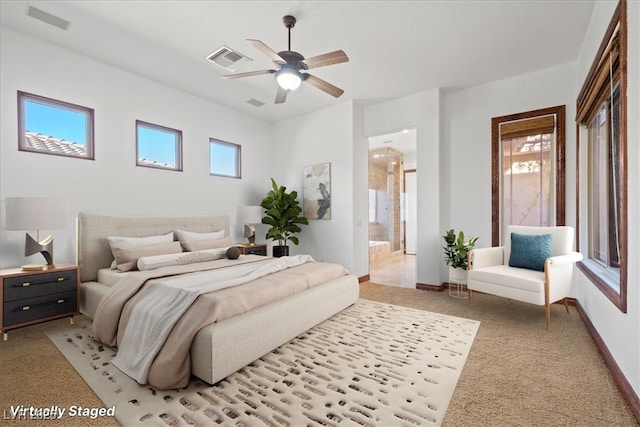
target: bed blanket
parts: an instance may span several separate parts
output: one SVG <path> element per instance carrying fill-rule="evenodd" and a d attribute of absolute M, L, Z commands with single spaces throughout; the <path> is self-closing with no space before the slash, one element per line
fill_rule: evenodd
<path fill-rule="evenodd" d="M 299 256 L 277 258 L 264 263 L 253 263 L 241 265 L 234 268 L 217 269 L 183 277 L 176 277 L 158 280 L 145 297 L 138 302 L 130 317 L 117 354 L 111 363 L 141 384 L 146 384 L 150 366 L 176 322 L 201 294 L 240 285 L 287 268 L 294 267 L 314 260 L 308 255 L 297 255 Z"/>
<path fill-rule="evenodd" d="M 118 347 L 120 354 L 130 340 L 149 340 L 146 334 L 139 335 L 137 326 L 128 333 L 130 321 L 138 316 L 136 307 L 147 298 L 154 299 L 155 289 L 162 289 L 166 293 L 167 287 L 161 282 L 173 282 L 170 286 L 177 290 L 180 286 L 174 276 L 183 273 L 187 284 L 197 284 L 194 298 L 187 296 L 186 300 L 192 299 L 182 315 L 167 323 L 163 332 L 153 331 L 155 335 L 166 335 L 166 339 L 161 340 L 157 354 L 150 358 L 148 367 L 144 367 L 146 360 L 141 364 L 144 373 L 134 372 L 135 379 L 142 383 L 146 382 L 159 389 L 181 388 L 188 384 L 190 373 L 189 348 L 196 333 L 203 327 L 283 298 L 316 285 L 349 274 L 343 267 L 337 264 L 305 262 L 295 266 L 284 266 L 283 262 L 293 265 L 292 257 L 284 257 L 277 268 L 271 260 L 256 256 L 242 256 L 241 263 L 222 260 L 193 265 L 166 268 L 161 271 L 140 272 L 123 279 L 101 302 L 94 319 L 93 332 L 96 339 L 108 345 Z M 211 290 L 207 290 L 199 276 L 208 276 L 211 269 L 222 270 L 221 279 L 212 284 Z M 238 264 L 244 273 L 236 274 L 226 267 Z M 129 370 L 131 362 L 115 362 Z M 262 272 L 270 274 L 257 278 Z M 166 310 L 169 318 L 175 317 Z M 164 306 L 156 303 L 157 308 Z"/>

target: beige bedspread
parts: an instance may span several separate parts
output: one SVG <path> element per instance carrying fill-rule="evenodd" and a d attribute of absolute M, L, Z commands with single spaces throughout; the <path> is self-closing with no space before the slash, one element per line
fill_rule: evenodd
<path fill-rule="evenodd" d="M 148 384 L 160 389 L 184 388 L 188 383 L 190 372 L 189 348 L 196 333 L 203 327 L 284 298 L 330 280 L 349 274 L 341 265 L 327 263 L 307 262 L 307 263 L 271 274 L 244 284 L 200 295 L 173 328 L 164 345 L 153 362 L 148 374 Z M 237 260 L 223 260 L 166 268 L 129 275 L 113 287 L 113 291 L 102 300 L 94 318 L 93 331 L 95 339 L 115 348 L 121 343 L 128 320 L 135 305 L 154 285 L 154 279 L 179 274 L 195 274 L 199 271 L 228 267 L 241 263 L 264 262 L 265 258 L 256 256 L 244 256 Z"/>

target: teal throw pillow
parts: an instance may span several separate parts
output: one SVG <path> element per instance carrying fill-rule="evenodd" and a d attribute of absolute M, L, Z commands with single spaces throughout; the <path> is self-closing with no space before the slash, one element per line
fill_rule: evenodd
<path fill-rule="evenodd" d="M 527 235 L 515 233 L 511 233 L 511 251 L 509 261 L 509 266 L 530 269 L 540 271 L 544 271 L 544 265 L 545 261 L 551 254 L 552 234 L 532 235 Z"/>

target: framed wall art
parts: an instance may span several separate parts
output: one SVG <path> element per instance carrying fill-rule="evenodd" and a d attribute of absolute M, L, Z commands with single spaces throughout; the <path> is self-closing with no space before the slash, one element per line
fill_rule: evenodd
<path fill-rule="evenodd" d="M 303 213 L 305 218 L 310 219 L 331 219 L 331 164 L 327 162 L 308 166 L 303 169 Z"/>

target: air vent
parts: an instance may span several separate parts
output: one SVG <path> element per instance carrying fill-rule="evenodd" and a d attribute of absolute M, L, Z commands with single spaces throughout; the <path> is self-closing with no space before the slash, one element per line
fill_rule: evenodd
<path fill-rule="evenodd" d="M 68 21 L 53 15 L 35 7 L 28 5 L 26 10 L 27 15 L 40 21 L 64 30 L 68 30 L 67 29 L 71 23 Z"/>
<path fill-rule="evenodd" d="M 251 99 L 245 102 L 256 107 L 260 107 L 264 105 L 265 105 L 265 103 L 256 99 Z"/>
<path fill-rule="evenodd" d="M 242 65 L 252 60 L 244 55 L 225 46 L 223 46 L 207 56 L 207 59 L 219 66 L 220 66 L 230 71 L 234 72 L 241 68 Z"/>
<path fill-rule="evenodd" d="M 391 140 L 385 140 L 384 139 L 383 144 L 391 144 L 395 141 Z"/>

